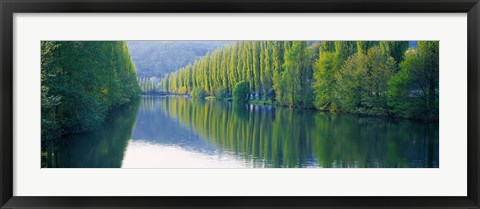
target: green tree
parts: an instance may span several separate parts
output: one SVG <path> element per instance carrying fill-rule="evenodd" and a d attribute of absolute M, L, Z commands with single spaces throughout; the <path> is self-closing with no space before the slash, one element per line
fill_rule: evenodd
<path fill-rule="evenodd" d="M 367 54 L 369 49 L 375 46 L 378 46 L 379 44 L 379 42 L 373 41 L 358 41 L 356 42 L 357 46 L 357 53 L 360 54 Z"/>
<path fill-rule="evenodd" d="M 401 106 L 412 109 L 418 108 L 421 104 L 409 105 L 401 104 L 404 97 L 420 90 L 405 90 L 406 80 L 415 78 L 419 72 L 397 72 L 399 68 L 397 61 L 405 59 L 405 48 L 409 42 L 381 41 L 319 41 L 315 42 L 301 41 L 240 41 L 218 49 L 189 65 L 175 72 L 165 76 L 163 80 L 152 82 L 148 79 L 140 78 L 142 90 L 149 89 L 159 90 L 158 86 L 162 85 L 165 91 L 182 94 L 188 92 L 192 92 L 195 87 L 203 89 L 205 94 L 218 96 L 219 89 L 227 95 L 232 92 L 237 82 L 244 81 L 248 88 L 247 100 L 253 92 L 265 99 L 271 99 L 274 104 L 302 108 L 309 108 L 314 106 L 318 109 L 326 111 L 342 111 L 380 115 L 405 115 L 400 113 Z M 418 51 L 418 57 L 425 57 L 422 62 L 426 65 L 433 66 L 438 62 L 431 50 L 427 50 L 428 42 L 421 42 L 417 48 L 409 51 Z M 425 107 L 434 108 L 438 101 L 438 87 L 432 86 L 421 86 L 425 91 L 424 95 Z M 425 78 L 428 84 L 438 83 L 438 78 L 433 76 Z M 403 68 L 416 62 L 412 57 L 409 62 L 404 61 Z M 428 115 L 435 115 L 434 111 Z"/>
<path fill-rule="evenodd" d="M 406 52 L 404 61 L 400 65 L 400 70 L 389 82 L 389 86 L 388 103 L 391 107 L 391 111 L 396 115 L 409 118 L 415 118 L 425 120 L 438 120 L 438 105 L 439 83 L 439 41 L 421 41 L 416 48 L 411 48 Z"/>
<path fill-rule="evenodd" d="M 335 82 L 334 77 L 336 68 L 335 61 L 335 53 L 328 51 L 321 51 L 320 56 L 314 66 L 314 78 L 316 82 L 314 82 L 313 86 L 315 94 L 315 105 L 317 109 L 324 110 L 329 110 L 333 111 L 337 109 L 337 103 L 335 99 Z"/>
<path fill-rule="evenodd" d="M 339 71 L 335 75 L 338 98 L 342 110 L 349 112 L 378 115 L 387 115 L 387 102 L 388 82 L 396 70 L 395 61 L 389 56 L 387 57 L 383 55 L 379 47 L 374 47 L 369 49 L 367 54 L 357 54 L 350 57 Z"/>
<path fill-rule="evenodd" d="M 109 112 L 117 107 L 130 102 L 138 97 L 140 90 L 137 80 L 137 74 L 135 66 L 130 57 L 129 51 L 125 43 L 121 41 L 41 41 L 41 61 L 42 137 L 42 145 L 50 143 L 55 139 L 64 134 L 76 133 L 99 128 Z"/>
<path fill-rule="evenodd" d="M 263 65 L 261 81 L 263 88 L 265 99 L 269 99 L 269 92 L 272 88 L 273 73 L 272 64 L 273 64 L 272 59 L 273 55 L 272 54 L 272 44 L 269 40 L 268 42 L 266 42 L 264 50 L 262 51 L 263 55 Z"/>
<path fill-rule="evenodd" d="M 214 93 L 214 96 L 216 100 L 223 100 L 227 97 L 227 93 L 226 88 L 222 87 L 220 87 L 216 89 Z"/>
<path fill-rule="evenodd" d="M 283 62 L 284 46 L 283 42 L 279 41 L 273 41 L 272 46 L 272 69 L 273 75 L 272 82 L 273 82 L 272 86 L 275 92 L 275 99 L 279 101 L 283 101 L 284 90 L 285 88 L 283 81 L 282 75 L 283 69 Z"/>
<path fill-rule="evenodd" d="M 306 102 L 308 99 L 307 89 L 310 88 L 309 78 L 309 70 L 307 65 L 308 61 L 307 59 L 308 57 L 308 46 L 306 41 L 292 41 L 290 47 L 286 48 L 285 54 L 285 58 L 284 67 L 283 78 L 286 83 L 286 95 L 287 99 L 283 99 L 282 103 L 287 105 L 292 106 L 298 105 L 304 107 L 309 105 Z"/>
<path fill-rule="evenodd" d="M 206 94 L 205 95 L 205 91 L 202 88 L 196 87 L 194 88 L 193 88 L 191 96 L 193 97 L 191 98 L 204 98 Z"/>
<path fill-rule="evenodd" d="M 261 93 L 261 67 L 260 63 L 261 59 L 260 54 L 260 41 L 253 41 L 252 48 L 252 55 L 251 53 L 253 63 L 252 65 L 253 83 L 254 89 L 252 89 L 253 91 L 257 93 Z"/>
<path fill-rule="evenodd" d="M 248 95 L 250 91 L 250 89 L 245 81 L 240 81 L 242 82 L 237 83 L 234 88 L 233 91 L 233 101 L 236 102 L 246 102 L 248 98 Z"/>
<path fill-rule="evenodd" d="M 405 53 L 409 46 L 409 42 L 407 41 L 380 41 L 380 43 L 379 44 L 383 54 L 386 56 L 390 56 L 395 60 L 397 64 L 403 61 L 403 58 Z"/>

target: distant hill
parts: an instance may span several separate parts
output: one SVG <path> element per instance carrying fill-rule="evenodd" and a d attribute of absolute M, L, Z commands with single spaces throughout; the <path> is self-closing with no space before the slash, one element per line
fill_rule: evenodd
<path fill-rule="evenodd" d="M 208 51 L 212 51 L 218 48 L 233 42 L 231 41 L 126 41 L 132 58 L 137 68 L 138 77 L 161 77 L 166 73 L 175 71 L 185 66 L 206 55 Z"/>

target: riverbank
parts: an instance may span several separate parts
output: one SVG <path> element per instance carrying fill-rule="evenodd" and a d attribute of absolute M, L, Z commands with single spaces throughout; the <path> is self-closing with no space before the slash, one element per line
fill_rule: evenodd
<path fill-rule="evenodd" d="M 335 114 L 340 113 L 345 114 L 349 114 L 364 117 L 373 117 L 389 119 L 403 119 L 428 123 L 438 122 L 440 120 L 436 119 L 430 120 L 405 117 L 395 115 L 391 114 L 385 109 L 373 108 L 372 109 L 360 108 L 355 112 L 340 111 L 320 110 L 314 107 L 307 108 L 299 106 L 295 106 L 281 105 L 278 101 L 274 101 L 269 99 L 261 99 L 256 98 L 245 101 L 245 103 L 250 105 L 261 106 L 279 107 L 284 108 L 302 110 L 312 110 L 320 112 L 330 113 Z M 233 97 L 227 97 L 223 99 L 217 99 L 212 95 L 208 96 L 201 98 L 195 98 L 198 99 L 204 99 L 210 101 L 233 102 Z M 169 93 L 164 96 L 185 96 L 188 98 L 190 98 L 188 94 L 171 94 Z M 151 95 L 150 93 L 145 95 Z"/>

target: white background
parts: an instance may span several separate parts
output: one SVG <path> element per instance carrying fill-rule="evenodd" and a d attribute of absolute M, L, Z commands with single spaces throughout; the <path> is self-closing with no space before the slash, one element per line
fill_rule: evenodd
<path fill-rule="evenodd" d="M 99 196 L 224 195 L 365 195 L 466 196 L 467 185 L 467 23 L 467 14 L 14 14 L 14 196 Z M 440 168 L 428 169 L 216 169 L 40 169 L 40 40 L 440 40 Z"/>

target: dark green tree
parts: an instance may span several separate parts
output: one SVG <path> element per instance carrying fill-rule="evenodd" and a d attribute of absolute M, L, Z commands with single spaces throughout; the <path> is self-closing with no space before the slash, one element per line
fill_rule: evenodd
<path fill-rule="evenodd" d="M 250 91 L 250 89 L 245 81 L 240 81 L 242 82 L 237 83 L 234 88 L 233 91 L 233 101 L 236 102 L 246 102 L 248 98 L 248 95 Z"/>
<path fill-rule="evenodd" d="M 77 133 L 98 128 L 102 125 L 108 112 L 117 107 L 130 102 L 138 97 L 140 90 L 137 80 L 136 68 L 130 57 L 129 51 L 125 43 L 121 41 L 41 41 L 41 60 L 42 136 L 42 146 L 64 134 Z"/>

